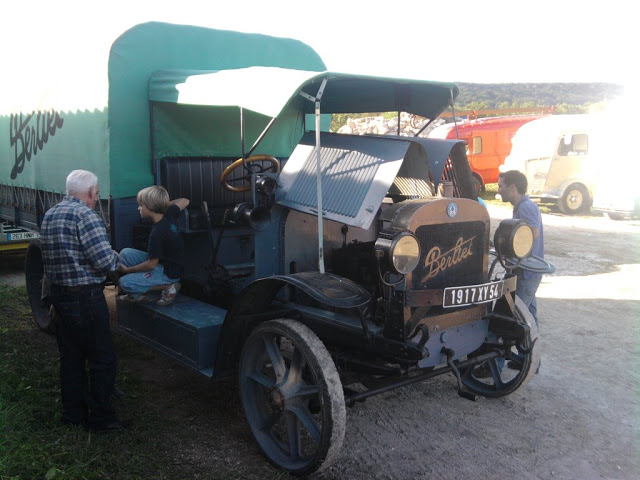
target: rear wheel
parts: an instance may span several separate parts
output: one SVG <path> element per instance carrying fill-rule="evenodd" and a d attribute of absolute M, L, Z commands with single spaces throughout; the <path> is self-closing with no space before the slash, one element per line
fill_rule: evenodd
<path fill-rule="evenodd" d="M 41 245 L 38 240 L 32 240 L 28 247 L 25 259 L 25 276 L 28 298 L 36 325 L 43 331 L 50 333 L 54 333 L 57 325 L 57 315 L 52 305 L 48 302 L 49 290 L 49 283 L 44 274 Z"/>
<path fill-rule="evenodd" d="M 586 187 L 580 184 L 573 184 L 566 188 L 558 203 L 558 206 L 561 212 L 568 215 L 578 214 L 588 210 L 591 205 L 590 197 Z"/>
<path fill-rule="evenodd" d="M 516 316 L 520 322 L 525 322 L 529 327 L 529 333 L 522 343 L 511 347 L 512 360 L 506 361 L 501 369 L 498 358 L 489 360 L 474 368 L 468 368 L 461 371 L 463 384 L 474 393 L 488 397 L 499 397 L 511 394 L 528 383 L 536 372 L 540 362 L 540 345 L 537 326 L 533 317 L 526 306 L 519 297 L 516 297 Z M 492 350 L 491 345 L 486 344 L 478 353 L 486 353 Z M 479 372 L 486 373 L 486 377 Z"/>
<path fill-rule="evenodd" d="M 475 191 L 476 196 L 480 196 L 481 192 L 484 191 L 484 187 L 481 180 L 476 176 L 474 174 L 472 179 L 473 181 L 474 193 Z"/>
<path fill-rule="evenodd" d="M 242 354 L 239 373 L 241 397 L 245 413 L 253 434 L 262 450 L 270 461 L 294 474 L 306 474 L 324 469 L 331 464 L 340 451 L 345 432 L 346 412 L 342 385 L 333 361 L 323 343 L 309 328 L 294 320 L 285 319 L 270 321 L 258 326 L 246 341 Z"/>

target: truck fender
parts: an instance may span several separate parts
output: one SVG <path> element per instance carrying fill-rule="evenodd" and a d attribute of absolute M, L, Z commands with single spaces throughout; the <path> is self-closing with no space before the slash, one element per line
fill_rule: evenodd
<path fill-rule="evenodd" d="M 593 191 L 591 182 L 586 182 L 584 179 L 572 177 L 563 181 L 560 187 L 560 192 L 559 199 L 563 196 L 567 188 L 574 184 L 579 184 L 584 186 L 587 190 L 589 194 L 590 199 L 593 199 Z"/>
<path fill-rule="evenodd" d="M 245 340 L 253 329 L 261 323 L 287 314 L 286 305 L 282 311 L 270 312 L 270 307 L 273 303 L 278 293 L 284 286 L 288 285 L 308 295 L 315 300 L 328 307 L 337 308 L 356 308 L 367 304 L 371 299 L 369 292 L 350 280 L 330 273 L 321 274 L 317 272 L 302 272 L 288 275 L 276 275 L 259 279 L 247 285 L 237 297 L 226 315 L 217 352 L 216 365 L 217 376 L 227 376 L 235 370 Z"/>

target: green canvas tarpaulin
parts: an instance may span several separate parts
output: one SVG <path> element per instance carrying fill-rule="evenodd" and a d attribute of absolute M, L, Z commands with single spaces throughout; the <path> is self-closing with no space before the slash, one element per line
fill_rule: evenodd
<path fill-rule="evenodd" d="M 152 75 L 149 86 L 149 97 L 152 102 L 154 153 L 157 158 L 169 156 L 199 156 L 238 157 L 242 152 L 240 137 L 240 106 L 245 110 L 246 148 L 250 147 L 273 118 L 277 120 L 254 152 L 286 157 L 290 155 L 304 131 L 303 117 L 314 112 L 316 103 L 300 96 L 300 91 L 314 98 L 323 80 L 328 80 L 321 103 L 321 113 L 347 113 L 393 111 L 403 111 L 431 118 L 437 117 L 458 93 L 457 86 L 448 83 L 350 75 L 341 73 L 306 71 L 273 67 L 251 67 L 221 71 L 157 71 Z"/>
<path fill-rule="evenodd" d="M 301 69 L 309 71 L 324 71 L 326 67 L 316 52 L 309 46 L 297 40 L 262 35 L 152 22 L 134 27 L 114 42 L 109 59 L 109 91 L 110 157 L 112 177 L 117 176 L 118 182 L 113 184 L 111 190 L 115 196 L 135 195 L 139 189 L 153 183 L 149 94 L 149 84 L 152 73 L 160 70 L 213 71 L 261 66 L 270 66 Z M 198 137 L 210 138 L 211 133 L 206 124 L 200 124 L 199 129 L 193 130 L 191 150 L 199 150 Z M 170 120 L 184 132 L 195 125 L 189 118 L 191 114 L 183 109 L 179 113 L 185 113 L 183 122 L 179 116 Z M 165 139 L 171 143 L 186 144 L 184 139 Z M 166 130 L 155 134 L 172 134 Z M 210 151 L 199 154 L 209 155 Z M 156 156 L 162 153 L 158 150 Z"/>
<path fill-rule="evenodd" d="M 65 52 L 49 52 L 60 57 L 64 71 L 48 71 L 39 84 L 42 88 L 30 92 L 30 101 L 14 109 L 0 113 L 0 129 L 4 132 L 0 145 L 0 185 L 60 192 L 64 190 L 66 176 L 71 170 L 80 168 L 94 171 L 99 176 L 102 195 L 117 198 L 135 196 L 139 189 L 154 183 L 151 153 L 150 106 L 148 91 L 150 77 L 153 72 L 164 69 L 211 71 L 261 66 L 272 66 L 324 72 L 326 67 L 317 53 L 309 46 L 297 40 L 184 25 L 151 22 L 135 26 L 116 38 L 104 38 L 104 48 L 94 53 L 105 68 L 89 70 L 84 62 L 64 58 Z M 51 117 L 60 119 L 55 129 L 47 123 L 46 116 L 49 112 Z"/>

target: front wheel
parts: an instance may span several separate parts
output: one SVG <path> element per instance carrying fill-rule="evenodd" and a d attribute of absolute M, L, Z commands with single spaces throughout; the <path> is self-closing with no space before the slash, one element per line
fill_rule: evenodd
<path fill-rule="evenodd" d="M 507 361 L 502 365 L 498 358 L 491 359 L 478 366 L 461 370 L 462 382 L 471 392 L 488 397 L 499 397 L 511 394 L 528 383 L 535 374 L 540 364 L 540 347 L 538 327 L 532 315 L 522 300 L 516 296 L 515 301 L 516 316 L 520 322 L 525 322 L 529 327 L 529 333 L 522 343 L 511 347 L 512 359 Z M 486 344 L 478 353 L 485 353 L 491 350 L 491 345 Z"/>
<path fill-rule="evenodd" d="M 558 207 L 563 214 L 570 215 L 581 213 L 589 209 L 591 202 L 587 188 L 580 184 L 571 184 L 564 192 L 558 203 Z"/>
<path fill-rule="evenodd" d="M 302 475 L 325 469 L 334 461 L 340 450 L 345 433 L 346 413 L 342 384 L 332 359 L 323 343 L 309 328 L 299 322 L 288 319 L 268 321 L 257 327 L 248 338 L 243 349 L 239 368 L 240 392 L 245 414 L 253 434 L 263 452 L 271 462 L 293 474 Z"/>

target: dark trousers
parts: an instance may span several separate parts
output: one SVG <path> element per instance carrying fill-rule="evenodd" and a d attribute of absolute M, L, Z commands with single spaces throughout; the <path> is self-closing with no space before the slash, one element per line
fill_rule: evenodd
<path fill-rule="evenodd" d="M 114 387 L 116 372 L 116 359 L 109 321 L 109 312 L 103 292 L 102 284 L 71 289 L 52 284 L 51 300 L 61 318 L 57 330 L 57 338 L 60 356 L 60 368 L 62 403 L 62 419 L 64 423 L 79 424 L 87 421 L 90 427 L 100 428 L 116 420 L 116 413 L 109 400 Z"/>

